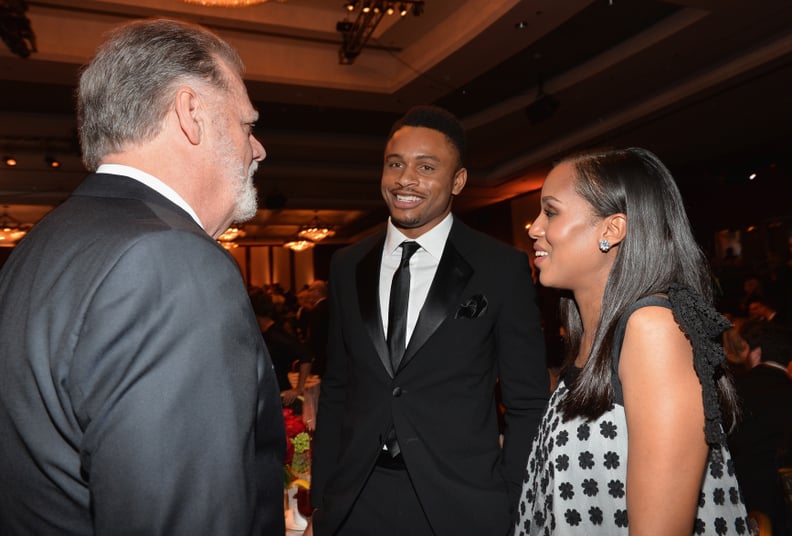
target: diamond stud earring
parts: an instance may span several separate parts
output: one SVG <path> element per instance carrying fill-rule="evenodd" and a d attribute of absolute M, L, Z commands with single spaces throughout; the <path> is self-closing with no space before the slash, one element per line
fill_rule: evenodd
<path fill-rule="evenodd" d="M 609 241 L 605 239 L 601 239 L 599 242 L 599 249 L 604 253 L 609 251 L 611 247 L 611 245 Z"/>

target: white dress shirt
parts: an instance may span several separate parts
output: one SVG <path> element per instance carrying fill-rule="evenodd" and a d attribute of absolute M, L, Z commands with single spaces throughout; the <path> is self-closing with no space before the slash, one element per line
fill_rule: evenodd
<path fill-rule="evenodd" d="M 418 316 L 427 296 L 441 258 L 454 218 L 450 212 L 441 222 L 415 240 L 421 246 L 410 259 L 410 292 L 409 297 L 406 329 L 405 346 L 408 344 L 417 321 Z M 379 300 L 384 332 L 388 332 L 388 316 L 391 284 L 394 273 L 401 261 L 401 243 L 406 240 L 412 240 L 401 233 L 392 223 L 389 218 L 382 256 L 379 283 Z"/>
<path fill-rule="evenodd" d="M 133 167 L 117 164 L 101 164 L 95 173 L 102 173 L 125 176 L 134 179 L 159 193 L 178 206 L 187 212 L 201 228 L 205 228 L 197 215 L 190 205 L 173 189 L 159 179 L 143 171 Z"/>

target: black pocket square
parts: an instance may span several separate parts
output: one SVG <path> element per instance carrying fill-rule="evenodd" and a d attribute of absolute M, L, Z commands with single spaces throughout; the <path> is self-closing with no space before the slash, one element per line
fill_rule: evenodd
<path fill-rule="evenodd" d="M 480 294 L 477 294 L 470 297 L 468 300 L 461 304 L 455 315 L 455 318 L 475 319 L 481 316 L 486 312 L 488 304 L 486 297 Z"/>

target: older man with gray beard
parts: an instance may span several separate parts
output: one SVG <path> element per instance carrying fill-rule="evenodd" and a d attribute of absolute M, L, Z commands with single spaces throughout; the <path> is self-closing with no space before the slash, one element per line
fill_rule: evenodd
<path fill-rule="evenodd" d="M 282 469 L 285 441 L 278 386 L 237 265 L 215 239 L 233 222 L 250 218 L 256 212 L 256 195 L 251 176 L 266 153 L 252 132 L 257 116 L 243 84 L 241 58 L 228 44 L 201 27 L 165 20 L 131 22 L 113 32 L 81 76 L 78 98 L 79 125 L 84 164 L 92 172 L 65 203 L 53 211 L 17 246 L 0 273 L 0 529 L 0 534 L 75 535 L 239 535 L 284 534 Z"/>

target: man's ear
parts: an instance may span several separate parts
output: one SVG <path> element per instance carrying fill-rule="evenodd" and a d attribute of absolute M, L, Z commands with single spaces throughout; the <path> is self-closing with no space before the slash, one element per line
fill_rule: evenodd
<path fill-rule="evenodd" d="M 760 345 L 755 348 L 751 349 L 748 353 L 747 361 L 750 368 L 756 367 L 758 365 L 762 362 L 762 349 Z"/>
<path fill-rule="evenodd" d="M 602 238 L 607 240 L 612 246 L 618 245 L 625 238 L 627 229 L 627 220 L 626 215 L 620 213 L 619 213 L 608 216 L 605 220 L 605 229 Z"/>
<path fill-rule="evenodd" d="M 180 128 L 191 144 L 196 145 L 200 143 L 203 132 L 203 106 L 200 98 L 190 87 L 183 87 L 178 90 L 176 94 L 174 107 L 176 115 Z"/>
<path fill-rule="evenodd" d="M 466 183 L 467 177 L 467 170 L 463 167 L 458 170 L 455 174 L 453 179 L 452 192 L 453 195 L 459 195 L 463 189 Z"/>

